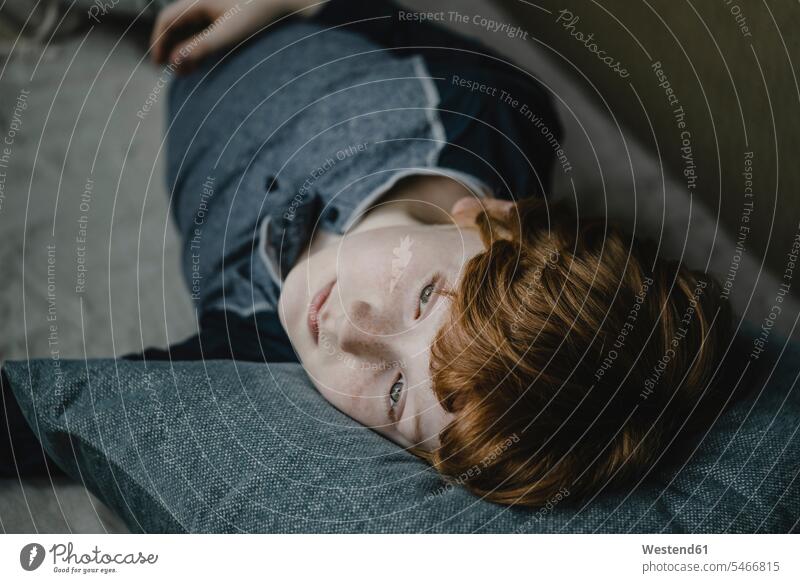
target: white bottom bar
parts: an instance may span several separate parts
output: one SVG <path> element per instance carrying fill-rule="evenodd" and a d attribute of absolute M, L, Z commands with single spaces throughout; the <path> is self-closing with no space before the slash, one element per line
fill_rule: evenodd
<path fill-rule="evenodd" d="M 380 583 L 469 580 L 504 581 L 643 581 L 800 581 L 798 538 L 790 535 L 288 535 L 0 535 L 0 581 L 100 580 L 105 581 L 274 581 L 313 580 Z M 34 571 L 25 570 L 39 563 Z"/>

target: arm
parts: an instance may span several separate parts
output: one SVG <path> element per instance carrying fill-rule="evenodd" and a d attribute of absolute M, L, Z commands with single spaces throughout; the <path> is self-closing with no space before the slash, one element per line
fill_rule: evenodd
<path fill-rule="evenodd" d="M 158 16 L 151 35 L 152 60 L 159 65 L 172 64 L 180 74 L 190 72 L 200 60 L 212 53 L 246 39 L 273 21 L 283 16 L 294 13 L 308 17 L 316 13 L 325 3 L 320 0 L 254 0 L 247 5 L 235 0 L 179 0 L 164 8 Z"/>
<path fill-rule="evenodd" d="M 165 349 L 149 348 L 139 354 L 128 354 L 121 357 L 128 360 L 156 360 L 189 361 L 221 359 L 257 362 L 298 362 L 298 358 L 292 347 L 289 339 L 282 327 L 277 313 L 270 311 L 257 312 L 248 316 L 242 316 L 232 311 L 211 310 L 203 314 L 199 321 L 200 333 L 172 345 Z"/>

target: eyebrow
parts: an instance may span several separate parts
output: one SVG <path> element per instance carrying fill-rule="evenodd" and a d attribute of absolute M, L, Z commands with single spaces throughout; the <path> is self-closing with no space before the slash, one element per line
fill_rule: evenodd
<path fill-rule="evenodd" d="M 422 413 L 415 412 L 412 433 L 409 440 L 416 446 L 423 441 L 422 436 L 421 421 L 422 423 Z M 388 416 L 394 427 L 399 430 L 397 427 L 398 420 L 393 409 L 389 409 Z M 406 402 L 403 409 L 403 413 L 409 405 L 408 401 L 411 397 L 410 395 L 406 395 Z M 419 411 L 416 407 L 414 411 Z"/>
<path fill-rule="evenodd" d="M 395 413 L 395 409 L 391 408 L 388 408 L 387 412 L 387 416 L 389 420 L 391 425 L 397 425 L 397 424 L 399 420 L 396 416 Z"/>
<path fill-rule="evenodd" d="M 422 442 L 421 436 L 421 425 L 422 413 L 418 412 L 415 416 L 414 423 L 413 440 L 416 447 Z"/>

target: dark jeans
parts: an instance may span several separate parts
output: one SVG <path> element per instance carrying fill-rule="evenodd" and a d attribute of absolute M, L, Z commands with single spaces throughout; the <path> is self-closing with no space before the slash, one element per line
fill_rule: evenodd
<path fill-rule="evenodd" d="M 61 470 L 45 454 L 41 444 L 25 419 L 10 389 L 10 385 L 4 373 L 0 372 L 0 477 L 28 477 L 51 474 L 62 474 Z"/>

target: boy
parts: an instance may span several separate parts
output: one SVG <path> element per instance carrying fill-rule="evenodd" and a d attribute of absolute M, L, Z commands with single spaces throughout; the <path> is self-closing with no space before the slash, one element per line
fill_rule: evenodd
<path fill-rule="evenodd" d="M 319 7 L 302 0 L 254 2 L 243 7 L 226 0 L 176 2 L 161 13 L 153 34 L 154 58 L 182 75 L 171 84 L 168 156 L 171 201 L 184 243 L 184 273 L 200 317 L 200 334 L 166 351 L 148 350 L 139 358 L 232 358 L 270 362 L 298 360 L 319 392 L 336 407 L 423 458 L 476 493 L 501 503 L 540 506 L 565 487 L 577 497 L 643 477 L 680 433 L 706 425 L 715 413 L 713 374 L 729 332 L 729 314 L 711 278 L 658 258 L 652 245 L 636 241 L 602 219 L 580 220 L 565 206 L 545 201 L 555 152 L 559 149 L 560 127 L 548 92 L 529 74 L 475 43 L 445 31 L 389 2 L 329 2 Z M 300 12 L 254 34 L 282 14 Z"/>

